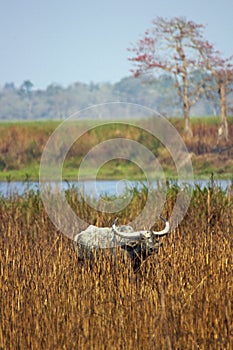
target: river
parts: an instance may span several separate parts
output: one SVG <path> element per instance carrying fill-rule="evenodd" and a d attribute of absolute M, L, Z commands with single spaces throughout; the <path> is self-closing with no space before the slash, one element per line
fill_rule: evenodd
<path fill-rule="evenodd" d="M 72 182 L 63 181 L 62 185 L 54 182 L 50 183 L 50 186 L 53 188 L 58 187 L 63 190 L 66 190 L 73 186 L 82 190 L 84 190 L 86 195 L 97 197 L 104 195 L 122 195 L 127 188 L 136 188 L 140 189 L 143 185 L 143 183 L 139 181 L 107 180 L 99 180 L 95 181 L 87 181 L 83 182 L 71 181 Z M 0 194 L 5 197 L 15 194 L 21 195 L 31 190 L 39 190 L 40 186 L 38 182 L 32 182 L 12 181 L 8 183 L 3 181 L 0 184 Z M 215 184 L 225 190 L 233 183 L 229 180 L 217 180 Z M 210 184 L 210 180 L 195 180 L 197 181 L 187 184 L 193 186 L 197 184 L 202 188 Z M 156 188 L 156 181 L 154 184 Z"/>

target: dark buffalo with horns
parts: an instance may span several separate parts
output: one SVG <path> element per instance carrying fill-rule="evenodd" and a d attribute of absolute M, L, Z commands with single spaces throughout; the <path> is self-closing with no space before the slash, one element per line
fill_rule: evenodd
<path fill-rule="evenodd" d="M 91 261 L 106 249 L 110 250 L 115 257 L 117 249 L 120 249 L 121 255 L 130 258 L 134 268 L 138 268 L 143 260 L 154 253 L 157 253 L 162 243 L 157 238 L 168 234 L 170 230 L 170 226 L 168 221 L 164 217 L 160 216 L 160 218 L 164 221 L 165 225 L 164 229 L 160 231 L 147 230 L 135 231 L 131 226 L 127 225 L 116 226 L 117 218 L 111 227 L 102 227 L 102 228 L 91 225 L 87 227 L 87 229 L 75 235 L 74 240 L 74 245 L 80 260 L 84 260 L 87 259 Z"/>

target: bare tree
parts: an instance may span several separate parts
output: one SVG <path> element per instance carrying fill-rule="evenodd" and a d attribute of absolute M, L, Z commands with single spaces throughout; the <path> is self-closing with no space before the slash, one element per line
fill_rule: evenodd
<path fill-rule="evenodd" d="M 210 93 L 216 89 L 219 97 L 220 111 L 220 126 L 218 130 L 218 142 L 222 140 L 227 142 L 229 138 L 228 126 L 227 115 L 227 95 L 232 92 L 233 74 L 233 66 L 232 62 L 233 56 L 226 59 L 222 58 L 218 51 L 214 51 L 212 45 L 207 45 L 204 57 L 206 61 L 206 65 L 207 69 L 211 72 L 214 80 L 214 84 L 210 85 L 209 84 L 206 92 L 208 96 L 212 98 L 216 98 L 216 94 L 214 95 Z"/>
<path fill-rule="evenodd" d="M 218 89 L 220 97 L 221 105 L 221 123 L 220 127 L 218 131 L 218 135 L 219 139 L 223 139 L 222 138 L 226 141 L 228 141 L 229 137 L 228 127 L 227 114 L 227 107 L 226 96 L 229 91 L 231 91 L 231 87 L 230 89 L 228 84 L 233 82 L 233 70 L 230 70 L 226 69 L 228 70 L 216 71 L 215 75 L 216 79 L 219 89 Z"/>
<path fill-rule="evenodd" d="M 173 75 L 175 82 L 175 87 L 183 105 L 183 113 L 185 124 L 185 132 L 192 137 L 192 132 L 190 124 L 190 110 L 204 92 L 206 76 L 205 72 L 206 68 L 204 59 L 206 43 L 202 34 L 204 26 L 191 21 L 187 21 L 184 17 L 176 17 L 169 19 L 158 17 L 152 23 L 152 29 L 146 31 L 143 38 L 129 49 L 135 56 L 128 58 L 136 67 L 130 71 L 134 72 L 135 77 L 148 73 L 155 73 L 156 70 L 163 70 Z M 197 69 L 200 73 L 201 79 L 194 81 L 191 76 Z"/>

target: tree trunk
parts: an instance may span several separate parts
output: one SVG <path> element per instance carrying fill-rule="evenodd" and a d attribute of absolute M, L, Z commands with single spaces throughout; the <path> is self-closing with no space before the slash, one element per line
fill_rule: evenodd
<path fill-rule="evenodd" d="M 184 105 L 184 116 L 185 126 L 185 130 L 184 130 L 186 135 L 190 137 L 193 137 L 193 134 L 192 129 L 190 124 L 189 109 L 187 109 Z"/>
<path fill-rule="evenodd" d="M 226 89 L 225 82 L 221 82 L 223 81 L 219 82 L 219 90 L 221 101 L 221 122 L 220 126 L 218 130 L 218 141 L 223 140 L 227 142 L 229 138 L 228 137 L 228 125 L 226 113 Z"/>
<path fill-rule="evenodd" d="M 183 108 L 185 127 L 185 134 L 190 137 L 193 137 L 193 134 L 190 123 L 190 115 L 189 117 L 190 111 L 190 104 L 189 97 L 188 84 L 189 86 L 188 79 L 187 68 L 186 64 L 186 60 L 184 60 L 184 67 L 183 86 L 184 84 L 183 91 Z"/>

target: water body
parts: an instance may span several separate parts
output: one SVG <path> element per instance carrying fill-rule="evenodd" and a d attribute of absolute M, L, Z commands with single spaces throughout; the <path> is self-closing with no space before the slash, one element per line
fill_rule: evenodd
<path fill-rule="evenodd" d="M 72 181 L 70 182 L 64 181 L 60 184 L 53 182 L 50 183 L 51 188 L 58 188 L 61 190 L 66 190 L 72 187 L 79 189 L 89 196 L 94 197 L 98 197 L 107 195 L 112 196 L 116 195 L 117 196 L 123 195 L 126 189 L 131 189 L 136 188 L 140 189 L 143 185 L 147 184 L 139 181 L 112 180 L 98 180 L 96 181 L 88 181 L 82 182 Z M 37 182 L 29 182 L 13 181 L 9 183 L 5 182 L 0 182 L 0 195 L 7 197 L 15 194 L 20 195 L 24 194 L 30 190 L 36 191 L 40 189 L 40 184 Z M 224 191 L 232 184 L 232 180 L 219 180 L 214 182 L 215 185 L 221 187 Z M 202 188 L 206 187 L 211 185 L 209 180 L 199 180 L 187 184 L 193 186 L 197 184 Z M 157 186 L 156 181 L 153 185 L 156 187 Z"/>

